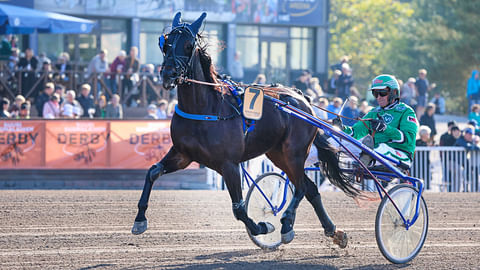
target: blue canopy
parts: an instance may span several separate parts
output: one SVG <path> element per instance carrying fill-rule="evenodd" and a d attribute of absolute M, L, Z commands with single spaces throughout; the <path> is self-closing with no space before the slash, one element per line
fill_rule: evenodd
<path fill-rule="evenodd" d="M 0 34 L 28 34 L 32 33 L 36 30 L 40 33 L 89 33 L 95 25 L 95 22 L 88 20 L 76 17 L 51 12 L 47 12 L 33 9 L 4 4 L 0 4 Z"/>

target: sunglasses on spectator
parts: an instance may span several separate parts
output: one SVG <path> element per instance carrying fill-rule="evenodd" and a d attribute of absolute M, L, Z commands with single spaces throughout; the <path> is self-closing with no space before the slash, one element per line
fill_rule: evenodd
<path fill-rule="evenodd" d="M 389 93 L 389 89 L 381 89 L 379 90 L 376 89 L 372 90 L 372 93 L 375 98 L 377 98 L 379 96 L 383 97 L 388 95 Z"/>

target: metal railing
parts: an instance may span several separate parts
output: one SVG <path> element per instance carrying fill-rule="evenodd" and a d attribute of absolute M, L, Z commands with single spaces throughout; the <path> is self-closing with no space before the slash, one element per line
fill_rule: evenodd
<path fill-rule="evenodd" d="M 427 190 L 437 192 L 480 192 L 480 151 L 468 151 L 461 147 L 417 147 L 414 160 L 410 170 L 410 175 L 417 178 L 423 179 Z M 264 155 L 252 161 L 246 162 L 245 167 L 254 179 L 261 174 L 272 171 L 281 172 Z M 325 178 L 321 172 L 315 171 L 310 171 L 306 173 L 316 184 L 320 188 L 324 190 L 336 190 Z M 221 176 L 214 171 L 207 168 L 209 170 L 207 183 L 211 184 L 213 189 L 226 189 Z M 361 187 L 369 190 L 373 188 L 373 184 L 372 180 L 368 180 Z M 246 189 L 245 179 L 242 179 L 242 187 Z"/>
<path fill-rule="evenodd" d="M 89 75 L 84 70 L 69 70 L 62 73 L 57 71 L 39 72 L 19 69 L 11 70 L 5 67 L 0 70 L 0 95 L 13 100 L 15 96 L 21 94 L 27 99 L 34 100 L 38 94 L 42 91 L 47 82 L 64 85 L 67 90 L 74 90 L 78 93 L 82 84 L 88 83 L 91 87 L 91 92 L 95 98 L 103 94 L 110 97 L 115 93 L 119 95 L 123 104 L 133 98 L 140 101 L 138 105 L 144 107 L 153 100 L 161 99 L 165 99 L 169 100 L 169 93 L 163 89 L 160 78 L 154 74 L 144 73 L 129 74 L 125 73 L 110 74 L 106 73 L 93 73 Z"/>

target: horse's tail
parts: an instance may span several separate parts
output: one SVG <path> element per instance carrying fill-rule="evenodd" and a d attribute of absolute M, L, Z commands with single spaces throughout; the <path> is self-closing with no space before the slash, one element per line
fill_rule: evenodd
<path fill-rule="evenodd" d="M 339 160 L 336 154 L 336 149 L 330 145 L 328 141 L 317 133 L 313 144 L 317 147 L 318 157 L 322 164 L 324 175 L 329 179 L 331 183 L 339 188 L 347 195 L 351 197 L 355 197 L 360 194 L 360 190 L 353 186 L 352 183 L 351 178 L 342 172 L 339 165 Z"/>

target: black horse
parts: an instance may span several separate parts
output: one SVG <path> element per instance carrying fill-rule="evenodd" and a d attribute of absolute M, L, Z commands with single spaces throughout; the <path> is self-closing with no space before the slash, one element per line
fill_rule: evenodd
<path fill-rule="evenodd" d="M 304 173 L 304 164 L 313 140 L 317 132 L 317 128 L 301 120 L 282 112 L 271 102 L 265 101 L 262 118 L 257 121 L 254 130 L 245 134 L 243 119 L 233 96 L 227 94 L 218 87 L 221 83 L 214 68 L 210 57 L 206 52 L 206 46 L 198 31 L 206 15 L 204 12 L 193 24 L 180 23 L 181 14 L 177 13 L 172 24 L 172 31 L 167 35 L 160 37 L 159 45 L 165 55 L 161 74 L 165 89 L 171 89 L 177 84 L 178 90 L 178 109 L 191 115 L 211 115 L 218 116 L 218 121 L 207 121 L 187 119 L 176 113 L 171 120 L 171 134 L 173 145 L 164 158 L 149 169 L 146 176 L 144 188 L 138 205 L 139 209 L 132 230 L 132 234 L 142 234 L 147 228 L 147 221 L 145 215 L 151 190 L 154 182 L 159 176 L 185 168 L 193 161 L 203 164 L 222 175 L 226 183 L 232 202 L 233 213 L 237 220 L 243 221 L 253 235 L 271 233 L 275 228 L 269 223 L 261 222 L 257 224 L 247 216 L 242 195 L 239 163 L 264 154 L 278 167 L 286 173 L 295 187 L 294 197 L 281 219 L 282 243 L 288 243 L 294 239 L 293 226 L 297 207 L 304 196 L 312 204 L 326 234 L 342 247 L 346 246 L 347 238 L 344 232 L 338 231 L 323 207 L 317 187 Z M 317 136 L 316 141 L 324 172 L 331 182 L 344 191 L 347 195 L 356 196 L 358 192 L 340 171 L 335 151 L 324 138 Z M 304 111 L 312 113 L 312 108 L 305 98 L 291 89 L 283 88 L 277 93 L 280 99 Z M 185 80 L 186 77 L 205 83 L 198 83 Z"/>

